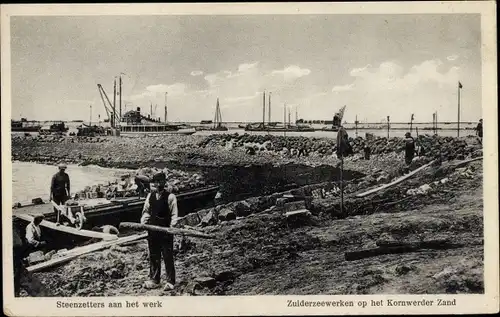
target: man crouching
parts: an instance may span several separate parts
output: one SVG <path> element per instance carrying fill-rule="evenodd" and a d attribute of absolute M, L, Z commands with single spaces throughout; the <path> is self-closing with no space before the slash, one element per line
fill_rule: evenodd
<path fill-rule="evenodd" d="M 175 226 L 178 219 L 177 199 L 170 189 L 165 189 L 166 176 L 162 171 L 153 176 L 152 183 L 155 188 L 146 198 L 141 219 L 141 224 L 148 224 L 165 227 Z M 150 267 L 149 280 L 144 283 L 144 287 L 148 289 L 160 288 L 161 264 L 162 255 L 165 265 L 167 282 L 163 290 L 173 290 L 175 283 L 175 271 L 173 249 L 174 244 L 173 235 L 159 232 L 148 231 L 148 245 L 150 261 Z"/>

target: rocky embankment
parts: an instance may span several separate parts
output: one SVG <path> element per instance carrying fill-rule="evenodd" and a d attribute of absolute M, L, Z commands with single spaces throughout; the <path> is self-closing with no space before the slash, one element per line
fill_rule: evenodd
<path fill-rule="evenodd" d="M 66 265 L 50 271 L 36 274 L 56 296 L 182 295 L 371 294 L 484 293 L 483 268 L 483 234 L 482 161 L 466 162 L 455 160 L 434 165 L 406 181 L 360 200 L 353 195 L 389 181 L 391 177 L 383 172 L 376 178 L 371 175 L 348 182 L 344 215 L 338 212 L 338 184 L 327 183 L 306 186 L 287 192 L 239 201 L 200 211 L 184 224 L 196 226 L 198 230 L 218 235 L 218 240 L 208 240 L 189 238 L 177 239 L 175 248 L 178 284 L 175 290 L 166 293 L 161 290 L 146 290 L 141 287 L 148 274 L 148 254 L 146 241 L 82 256 Z M 380 255 L 348 262 L 343 253 L 375 247 L 378 241 L 425 241 L 433 239 L 447 239 L 456 243 L 454 248 L 426 249 L 415 252 Z M 312 196 L 306 201 L 289 197 L 303 194 Z M 306 208 L 311 211 L 293 215 L 286 212 Z"/>
<path fill-rule="evenodd" d="M 19 135 L 12 135 L 12 160 L 31 161 L 51 164 L 61 162 L 88 165 L 92 164 L 105 167 L 136 168 L 161 164 L 170 168 L 178 168 L 192 166 L 255 165 L 270 164 L 279 165 L 297 163 L 315 166 L 325 164 L 336 165 L 340 162 L 335 155 L 335 139 L 325 138 L 291 137 L 260 135 L 217 134 L 208 136 L 160 136 L 138 137 L 94 137 L 39 136 L 35 137 Z M 358 170 L 367 173 L 375 169 L 385 169 L 393 163 L 402 161 L 403 139 L 378 137 L 369 140 L 359 137 L 349 139 L 355 154 L 345 159 L 345 168 Z M 417 139 L 421 157 L 431 158 L 440 156 L 445 160 L 477 157 L 482 155 L 481 147 L 474 136 L 460 138 L 420 135 Z M 370 147 L 372 158 L 368 161 L 362 160 L 364 146 Z M 257 150 L 255 155 L 246 154 L 247 147 L 252 147 Z M 303 148 L 308 155 L 298 157 L 298 148 Z"/>

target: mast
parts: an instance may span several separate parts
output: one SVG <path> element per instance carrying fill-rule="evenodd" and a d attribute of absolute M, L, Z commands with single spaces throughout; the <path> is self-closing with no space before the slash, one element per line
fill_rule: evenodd
<path fill-rule="evenodd" d="M 286 136 L 286 102 L 284 105 L 284 115 L 283 120 L 284 132 L 284 136 Z"/>
<path fill-rule="evenodd" d="M 116 78 L 115 76 L 114 82 L 114 86 L 113 103 L 113 113 L 111 125 L 114 129 L 116 122 L 115 123 L 116 111 Z"/>
<path fill-rule="evenodd" d="M 120 74 L 119 81 L 119 123 L 117 124 L 121 125 L 122 115 L 122 79 Z"/>
<path fill-rule="evenodd" d="M 296 106 L 295 118 L 295 122 L 297 125 L 298 117 L 298 106 Z"/>
<path fill-rule="evenodd" d="M 269 92 L 268 97 L 268 124 L 272 123 L 271 122 L 271 92 Z"/>
<path fill-rule="evenodd" d="M 262 122 L 264 128 L 265 122 L 265 90 L 263 93 L 263 113 Z"/>
<path fill-rule="evenodd" d="M 164 111 L 164 120 L 166 124 L 167 122 L 167 94 L 169 93 L 165 92 L 165 96 Z"/>

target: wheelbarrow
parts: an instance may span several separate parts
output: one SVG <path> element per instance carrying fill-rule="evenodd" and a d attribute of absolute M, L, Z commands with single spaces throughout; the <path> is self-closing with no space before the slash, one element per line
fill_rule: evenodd
<path fill-rule="evenodd" d="M 69 220 L 70 224 L 79 230 L 83 228 L 84 223 L 86 222 L 86 218 L 84 212 L 84 206 L 75 206 L 59 205 L 53 201 L 50 201 L 54 207 L 58 211 L 57 216 L 57 224 L 61 223 L 60 222 L 60 217 L 62 216 Z"/>

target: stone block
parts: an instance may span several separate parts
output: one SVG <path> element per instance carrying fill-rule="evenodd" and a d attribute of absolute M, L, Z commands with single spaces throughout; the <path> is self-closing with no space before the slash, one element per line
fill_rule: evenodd
<path fill-rule="evenodd" d="M 236 216 L 232 209 L 225 208 L 220 211 L 218 216 L 220 221 L 224 221 L 235 220 L 236 218 Z"/>
<path fill-rule="evenodd" d="M 195 227 L 193 226 L 197 226 L 200 222 L 200 220 L 197 213 L 191 213 L 179 219 L 179 224 Z"/>

